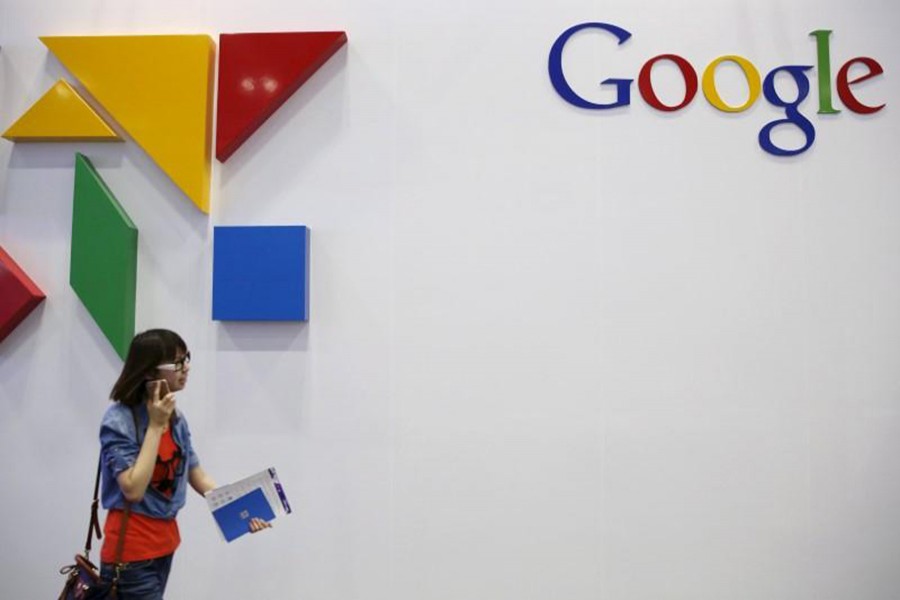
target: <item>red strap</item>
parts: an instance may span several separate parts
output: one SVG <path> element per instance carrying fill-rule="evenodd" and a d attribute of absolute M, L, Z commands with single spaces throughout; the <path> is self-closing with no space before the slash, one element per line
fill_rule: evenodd
<path fill-rule="evenodd" d="M 102 449 L 101 454 L 98 460 L 98 464 L 91 509 L 91 514 L 85 548 L 85 558 L 89 560 L 89 555 L 92 545 L 92 540 L 93 534 L 96 534 L 98 540 L 102 538 L 102 533 L 100 528 L 98 511 L 99 507 L 99 490 L 101 474 L 102 460 Z M 124 507 L 124 511 L 116 549 L 114 563 L 119 565 L 123 553 L 126 529 L 128 521 L 130 517 L 132 502 L 126 501 Z M 140 442 L 139 426 L 136 413 L 132 406 L 131 412 L 135 428 L 136 436 L 139 446 Z M 116 578 L 118 578 L 118 571 Z"/>

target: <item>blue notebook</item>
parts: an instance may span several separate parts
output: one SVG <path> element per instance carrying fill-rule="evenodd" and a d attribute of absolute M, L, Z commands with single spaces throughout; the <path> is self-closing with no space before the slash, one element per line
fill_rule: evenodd
<path fill-rule="evenodd" d="M 249 519 L 256 517 L 268 521 L 274 519 L 275 515 L 262 490 L 258 488 L 248 493 L 243 495 L 213 511 L 213 516 L 227 541 L 229 542 L 249 532 Z"/>

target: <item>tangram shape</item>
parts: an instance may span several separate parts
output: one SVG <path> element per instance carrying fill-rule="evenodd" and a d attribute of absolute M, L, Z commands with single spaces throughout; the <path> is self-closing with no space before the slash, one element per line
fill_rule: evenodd
<path fill-rule="evenodd" d="M 236 227 L 216 227 L 214 231 L 213 282 L 213 319 L 221 321 L 307 321 L 309 314 L 309 232 L 306 226 L 240 226 Z"/>
<path fill-rule="evenodd" d="M 15 142 L 117 141 L 123 140 L 86 101 L 65 80 L 61 79 L 36 102 L 12 125 L 5 131 L 2 137 Z"/>
<path fill-rule="evenodd" d="M 4 340 L 44 299 L 45 295 L 37 286 L 4 250 L 0 246 L 0 343 Z"/>
<path fill-rule="evenodd" d="M 341 47 L 348 41 L 344 31 L 325 32 L 249 33 L 220 35 L 216 147 L 216 158 L 221 162 L 225 162 L 255 131 Z"/>
<path fill-rule="evenodd" d="M 209 212 L 209 198 L 211 155 L 211 126 L 214 41 L 207 35 L 162 35 L 158 36 L 115 36 L 41 37 L 42 41 L 97 101 L 147 153 L 204 214 Z"/>
<path fill-rule="evenodd" d="M 124 359 L 134 332 L 138 233 L 137 229 L 88 159 L 77 153 L 76 160 L 70 276 L 70 284 L 97 324 L 119 355 Z"/>

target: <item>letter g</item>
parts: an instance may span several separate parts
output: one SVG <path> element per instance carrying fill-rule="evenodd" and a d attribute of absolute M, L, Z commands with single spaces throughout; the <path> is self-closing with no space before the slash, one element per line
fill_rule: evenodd
<path fill-rule="evenodd" d="M 559 95 L 569 103 L 580 108 L 593 109 L 606 109 L 630 105 L 630 86 L 634 79 L 607 79 L 601 82 L 601 85 L 615 85 L 617 89 L 616 103 L 599 104 L 588 101 L 581 97 L 571 88 L 566 79 L 562 67 L 562 56 L 565 45 L 574 34 L 585 29 L 598 29 L 610 32 L 618 39 L 618 44 L 621 45 L 631 37 L 631 33 L 614 25 L 596 22 L 589 22 L 573 26 L 561 34 L 552 46 L 549 57 L 548 66 L 549 74 L 552 84 Z"/>

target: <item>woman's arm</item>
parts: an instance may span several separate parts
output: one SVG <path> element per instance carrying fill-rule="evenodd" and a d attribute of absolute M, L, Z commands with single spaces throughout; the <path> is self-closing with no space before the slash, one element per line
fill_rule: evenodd
<path fill-rule="evenodd" d="M 126 499 L 130 502 L 139 502 L 143 497 L 150 482 L 156 463 L 160 440 L 175 407 L 175 394 L 169 393 L 160 398 L 159 393 L 160 389 L 158 384 L 147 402 L 149 422 L 137 459 L 131 467 L 118 474 L 117 481 Z"/>
<path fill-rule="evenodd" d="M 196 492 L 202 496 L 217 487 L 215 482 L 211 476 L 209 476 L 202 467 L 199 466 L 189 469 L 189 482 L 191 486 Z"/>

